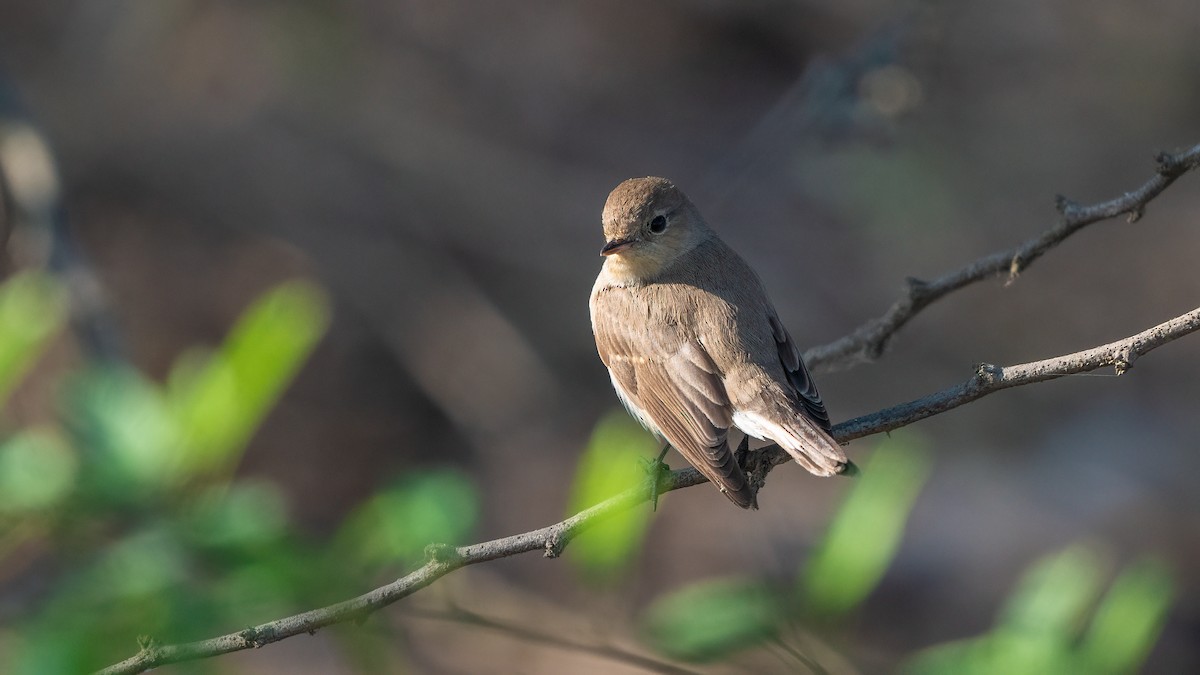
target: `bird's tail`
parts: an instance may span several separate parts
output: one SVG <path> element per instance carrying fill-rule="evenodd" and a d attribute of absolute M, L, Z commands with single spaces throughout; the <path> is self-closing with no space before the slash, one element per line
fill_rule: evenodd
<path fill-rule="evenodd" d="M 820 476 L 832 476 L 843 472 L 849 463 L 842 448 L 835 439 L 822 429 L 813 421 L 802 414 L 789 410 L 770 417 L 754 413 L 753 423 L 766 437 L 775 442 L 790 454 L 795 461 L 811 473 Z"/>

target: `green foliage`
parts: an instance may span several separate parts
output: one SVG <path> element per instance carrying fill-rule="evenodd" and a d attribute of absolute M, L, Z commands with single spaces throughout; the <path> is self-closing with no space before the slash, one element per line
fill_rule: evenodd
<path fill-rule="evenodd" d="M 453 470 L 437 470 L 409 476 L 394 486 L 376 494 L 347 519 L 340 532 L 338 550 L 348 552 L 351 561 L 370 567 L 389 565 L 407 566 L 423 556 L 425 547 L 432 543 L 460 544 L 474 528 L 479 512 L 478 498 L 475 488 L 466 477 Z"/>
<path fill-rule="evenodd" d="M 42 428 L 25 431 L 11 438 L 0 446 L 0 516 L 18 516 L 49 508 L 61 502 L 73 488 L 78 467 L 77 457 L 54 430 Z"/>
<path fill-rule="evenodd" d="M 69 429 L 87 451 L 90 486 L 99 496 L 114 501 L 137 501 L 149 494 L 174 485 L 188 477 L 181 459 L 181 441 L 178 427 L 168 407 L 164 393 L 153 383 L 132 368 L 113 365 L 91 368 L 68 379 L 64 393 Z"/>
<path fill-rule="evenodd" d="M 1083 545 L 1075 545 L 1040 560 L 1030 568 L 1007 601 L 993 630 L 983 636 L 926 649 L 909 662 L 905 671 L 924 675 L 1036 672 L 1126 673 L 1136 671 L 1155 642 L 1173 594 L 1169 575 L 1160 563 L 1149 560 L 1132 565 L 1117 578 L 1095 612 L 1091 612 L 1103 589 L 1104 560 L 1099 553 Z"/>
<path fill-rule="evenodd" d="M 798 619 L 826 623 L 857 608 L 878 584 L 896 552 L 911 508 L 930 472 L 930 461 L 919 436 L 904 432 L 879 443 L 799 577 L 792 594 L 778 592 L 762 582 L 749 579 L 697 582 L 653 603 L 643 622 L 645 640 L 666 656 L 687 661 L 714 661 L 781 635 L 789 623 Z M 1152 559 L 1136 563 L 1122 572 L 1102 599 L 1104 561 L 1097 552 L 1078 544 L 1034 564 L 1008 599 L 993 630 L 982 637 L 941 645 L 921 652 L 906 664 L 905 671 L 925 675 L 1003 673 L 1126 673 L 1136 671 L 1157 639 L 1172 597 L 1172 582 L 1162 565 Z"/>
<path fill-rule="evenodd" d="M 338 532 L 332 546 L 313 546 L 292 530 L 285 496 L 271 483 L 231 478 L 244 448 L 327 329 L 330 314 L 322 291 L 298 281 L 271 290 L 249 308 L 217 350 L 180 357 L 163 388 L 132 368 L 107 365 L 71 373 L 62 384 L 62 422 L 11 431 L 0 438 L 0 561 L 19 574 L 24 565 L 46 566 L 30 605 L 9 612 L 0 630 L 0 672 L 21 674 L 88 670 L 129 656 L 142 632 L 167 643 L 195 639 L 360 593 L 365 576 L 412 565 L 430 542 L 461 543 L 480 517 L 477 491 L 463 475 L 443 469 L 407 474 L 357 507 Z M 796 619 L 833 619 L 854 611 L 878 583 L 896 553 L 909 512 L 930 470 L 920 438 L 906 434 L 881 443 L 861 473 L 799 578 L 781 588 L 748 578 L 707 581 L 684 588 L 654 602 L 641 621 L 647 641 L 672 658 L 708 662 L 777 637 Z M 1164 566 L 1150 559 L 1128 567 L 1104 594 L 1102 558 L 1080 545 L 1038 563 L 1024 578 L 988 635 L 928 649 L 907 665 L 913 672 L 1131 672 L 1140 666 L 1159 633 L 1174 591 Z M 59 284 L 46 275 L 26 274 L 0 285 L 0 399 L 5 401 L 64 325 L 67 307 Z M 658 448 L 624 413 L 606 418 L 597 427 L 577 472 L 570 509 L 579 510 L 647 480 L 641 461 Z M 567 551 L 588 579 L 613 581 L 626 569 L 645 541 L 651 511 L 634 508 L 583 533 Z M 397 641 L 388 635 L 335 632 L 364 669 L 384 670 L 395 662 Z M 212 663 L 185 666 L 188 670 L 213 669 Z"/>
<path fill-rule="evenodd" d="M 645 459 L 659 451 L 652 437 L 622 410 L 609 413 L 596 427 L 577 469 L 569 505 L 569 513 L 578 512 L 625 490 L 645 483 L 648 478 Z M 587 578 L 597 581 L 611 580 L 624 570 L 641 548 L 652 514 L 648 509 L 639 508 L 617 513 L 594 525 L 574 539 L 567 554 Z"/>
<path fill-rule="evenodd" d="M 167 389 L 162 389 L 131 368 L 109 365 L 90 369 L 72 378 L 68 387 L 68 408 L 74 432 L 99 453 L 97 488 L 118 499 L 169 489 L 205 473 L 232 469 L 252 435 L 328 327 L 328 311 L 324 294 L 305 282 L 290 282 L 268 292 L 243 315 L 219 349 L 207 357 L 194 350 L 178 360 L 172 370 Z"/>
<path fill-rule="evenodd" d="M 15 276 L 0 286 L 0 406 L 4 405 L 15 386 L 49 344 L 50 339 L 61 331 L 66 319 L 66 298 L 62 285 L 48 275 L 37 272 L 27 272 Z"/>
<path fill-rule="evenodd" d="M 655 602 L 646 613 L 643 623 L 645 636 L 651 644 L 665 655 L 685 661 L 704 662 L 726 657 L 736 651 L 757 645 L 775 636 L 787 615 L 784 595 L 762 583 L 751 579 L 701 581 Z"/>
<path fill-rule="evenodd" d="M 426 547 L 432 543 L 455 545 L 465 543 L 480 515 L 478 492 L 469 480 L 459 472 L 443 469 L 410 474 L 371 497 L 345 519 L 330 549 L 327 565 L 339 575 L 357 580 L 385 575 L 390 578 L 408 571 L 423 559 Z M 389 632 L 386 622 L 374 622 L 368 631 L 357 625 L 336 628 L 334 632 L 349 662 L 362 672 L 391 672 L 397 670 L 397 647 L 403 642 Z"/>
<path fill-rule="evenodd" d="M 1119 673 L 1136 671 L 1158 639 L 1174 594 L 1174 586 L 1171 575 L 1163 563 L 1154 559 L 1144 559 L 1126 568 L 1114 582 L 1100 604 L 1089 627 L 1082 640 L 1079 652 L 1084 668 L 1097 672 Z"/>
<path fill-rule="evenodd" d="M 262 542 L 275 542 L 286 534 L 287 523 L 286 504 L 280 490 L 271 483 L 245 481 L 234 485 L 217 485 L 208 487 L 182 509 L 180 520 L 183 530 L 196 545 L 208 548 L 237 548 L 250 547 Z"/>
<path fill-rule="evenodd" d="M 1007 601 L 1000 614 L 997 629 L 1028 642 L 1036 641 L 1050 643 L 1062 642 L 1077 630 L 1085 612 L 1094 603 L 1099 592 L 1102 563 L 1095 553 L 1081 546 L 1073 546 L 1059 553 L 1042 559 L 1027 572 Z"/>
<path fill-rule="evenodd" d="M 326 298 L 320 290 L 305 282 L 290 282 L 270 291 L 247 310 L 218 351 L 205 359 L 193 352 L 178 363 L 171 373 L 168 391 L 168 403 L 180 433 L 184 449 L 183 460 L 187 469 L 203 471 L 226 467 L 234 460 L 327 328 L 329 320 Z"/>
<path fill-rule="evenodd" d="M 365 579 L 344 574 L 346 569 L 406 563 L 429 541 L 462 540 L 473 526 L 478 512 L 476 491 L 460 474 L 442 471 L 414 474 L 369 500 L 356 513 L 358 548 L 349 556 L 331 554 L 300 539 L 289 522 L 286 498 L 271 482 L 232 479 L 231 474 L 246 445 L 326 330 L 330 317 L 324 293 L 305 282 L 291 282 L 267 292 L 242 315 L 224 342 L 208 355 L 195 350 L 178 360 L 164 388 L 132 368 L 104 364 L 68 374 L 62 384 L 62 423 L 22 430 L 0 439 L 0 562 L 17 571 L 31 564 L 45 566 L 32 602 L 0 625 L 0 673 L 31 674 L 86 671 L 129 656 L 136 650 L 136 636 L 147 633 L 162 642 L 187 640 L 227 631 L 360 593 Z M 7 395 L 63 325 L 66 304 L 58 284 L 45 275 L 22 275 L 0 286 L 0 394 Z M 213 670 L 214 664 L 192 664 L 184 670 Z"/>
<path fill-rule="evenodd" d="M 910 432 L 896 433 L 880 443 L 843 503 L 801 576 L 800 587 L 807 609 L 811 614 L 829 617 L 844 614 L 860 604 L 878 583 L 894 557 L 901 540 L 909 512 L 929 473 L 930 461 L 920 437 Z"/>
<path fill-rule="evenodd" d="M 149 626 L 162 631 L 178 631 L 192 619 L 184 609 L 179 586 L 188 581 L 187 559 L 177 538 L 165 522 L 145 527 L 115 540 L 93 553 L 89 562 L 63 574 L 37 613 L 27 618 L 21 627 L 12 652 L 0 656 L 0 668 L 9 673 L 83 672 L 114 656 L 114 651 L 104 642 L 124 634 L 127 652 L 130 638 Z M 59 664 L 56 671 L 45 664 Z"/>
<path fill-rule="evenodd" d="M 919 437 L 912 434 L 898 434 L 879 443 L 869 462 L 861 471 L 823 539 L 789 594 L 752 580 L 704 582 L 684 588 L 657 601 L 648 612 L 644 623 L 646 640 L 666 655 L 683 660 L 704 661 L 719 659 L 778 635 L 785 623 L 799 617 L 817 615 L 827 619 L 849 612 L 862 602 L 879 581 L 896 553 L 910 509 L 928 474 L 930 463 Z"/>

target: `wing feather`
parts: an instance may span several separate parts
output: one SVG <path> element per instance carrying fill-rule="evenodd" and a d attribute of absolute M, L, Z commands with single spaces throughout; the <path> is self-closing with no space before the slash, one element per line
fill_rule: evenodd
<path fill-rule="evenodd" d="M 728 431 L 732 424 L 732 406 L 716 365 L 700 343 L 681 334 L 671 324 L 649 325 L 642 323 L 636 332 L 623 320 L 621 312 L 598 306 L 593 310 L 593 327 L 601 357 L 607 366 L 620 395 L 650 429 L 660 435 L 688 461 L 718 487 L 734 503 L 744 508 L 754 507 L 754 494 L 728 445 Z M 599 293 L 595 299 L 597 305 L 604 303 L 609 292 L 626 290 L 611 288 Z"/>
<path fill-rule="evenodd" d="M 827 433 L 831 432 L 831 422 L 815 383 L 809 374 L 800 353 L 792 339 L 776 315 L 772 313 L 769 319 L 781 362 L 789 381 L 799 398 L 808 417 L 821 429 Z"/>

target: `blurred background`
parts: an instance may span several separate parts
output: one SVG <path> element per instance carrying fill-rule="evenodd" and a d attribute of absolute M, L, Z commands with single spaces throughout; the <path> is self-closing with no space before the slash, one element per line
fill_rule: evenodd
<path fill-rule="evenodd" d="M 135 653 L 139 634 L 167 642 L 205 638 L 361 593 L 406 571 L 431 539 L 467 543 L 546 526 L 594 496 L 592 473 L 627 472 L 654 443 L 629 430 L 592 343 L 586 300 L 600 264 L 600 212 L 610 188 L 631 175 L 671 177 L 760 273 L 792 335 L 805 347 L 834 340 L 887 309 L 909 276 L 932 278 L 1053 226 L 1056 193 L 1089 204 L 1137 187 L 1154 173 L 1153 154 L 1200 143 L 1200 9 L 1190 0 L 990 3 L 676 0 L 500 3 L 164 0 L 152 3 L 49 0 L 0 6 L 0 160 L 5 171 L 6 325 L 25 336 L 0 359 L 10 381 L 0 432 L 0 649 L 8 671 L 61 672 L 100 667 Z M 903 668 L 965 672 L 962 650 L 1027 630 L 1060 660 L 1131 638 L 1114 668 L 1183 673 L 1200 670 L 1200 416 L 1200 337 L 1157 350 L 1119 380 L 1107 372 L 1011 390 L 917 424 L 885 448 L 873 437 L 849 445 L 864 479 L 819 480 L 790 465 L 772 472 L 757 512 L 739 512 L 707 486 L 671 494 L 629 527 L 630 546 L 603 542 L 565 562 L 527 555 L 463 570 L 366 622 L 162 672 L 885 672 Z M 1066 241 L 1006 287 L 1000 278 L 957 292 L 913 320 L 879 362 L 816 375 L 835 423 L 962 382 L 979 362 L 1011 364 L 1065 354 L 1130 335 L 1200 305 L 1200 176 L 1187 175 L 1152 204 L 1139 223 L 1103 222 Z M 758 627 L 690 651 L 675 638 L 733 626 Z M 746 604 L 741 615 L 690 603 L 688 594 Z M 859 580 L 843 599 L 813 600 L 841 576 Z M 702 614 L 721 620 L 695 628 L 679 622 Z M 780 587 L 807 598 L 777 606 Z"/>

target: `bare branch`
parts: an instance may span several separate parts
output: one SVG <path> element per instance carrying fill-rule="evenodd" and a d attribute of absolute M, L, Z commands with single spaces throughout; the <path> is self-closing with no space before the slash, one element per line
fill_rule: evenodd
<path fill-rule="evenodd" d="M 403 615 L 423 619 L 453 622 L 490 629 L 513 638 L 558 649 L 590 655 L 621 663 L 652 672 L 676 675 L 698 675 L 696 671 L 607 645 L 578 642 L 516 624 L 492 618 L 455 606 L 443 611 L 421 608 L 407 608 Z"/>
<path fill-rule="evenodd" d="M 352 599 L 207 640 L 177 645 L 159 645 L 145 637 L 139 654 L 98 672 L 102 675 L 136 674 L 163 665 L 260 647 L 302 633 L 310 633 L 332 624 L 360 619 L 423 588 L 460 567 L 539 550 L 547 557 L 558 557 L 574 536 L 614 513 L 626 510 L 651 499 L 649 485 L 626 491 L 548 527 L 482 543 L 458 547 L 434 544 L 427 548 L 427 563 L 404 577 Z M 1113 366 L 1118 374 L 1127 371 L 1139 357 L 1164 344 L 1200 329 L 1200 307 L 1183 315 L 1125 339 L 1087 350 L 1041 361 L 1004 367 L 981 364 L 967 382 L 916 400 L 842 423 L 833 428 L 833 436 L 843 442 L 901 427 L 974 401 L 992 392 Z M 773 445 L 748 454 L 747 463 L 753 482 L 760 487 L 771 468 L 790 459 L 780 447 Z M 659 494 L 705 482 L 701 473 L 689 467 L 660 477 Z"/>
<path fill-rule="evenodd" d="M 1157 157 L 1157 173 L 1137 189 L 1110 200 L 1084 207 L 1060 195 L 1055 204 L 1062 217 L 1056 225 L 1038 236 L 1024 242 L 1012 249 L 985 256 L 932 281 L 908 278 L 906 291 L 882 316 L 866 322 L 850 334 L 833 342 L 809 349 L 804 355 L 807 366 L 816 371 L 848 367 L 877 359 L 887 347 L 890 341 L 903 326 L 924 308 L 952 292 L 987 278 L 1008 274 L 1007 285 L 1011 283 L 1038 258 L 1083 227 L 1128 213 L 1130 223 L 1139 220 L 1149 203 L 1183 174 L 1200 166 L 1200 144 L 1177 154 L 1160 153 Z"/>
<path fill-rule="evenodd" d="M 965 382 L 922 398 L 839 424 L 834 430 L 835 437 L 842 442 L 895 429 L 963 405 L 1003 389 L 1046 381 L 1111 366 L 1118 376 L 1130 370 L 1137 358 L 1162 345 L 1200 329 L 1200 307 L 1189 312 L 1130 337 L 1091 349 L 1054 358 L 1012 366 L 978 365 L 973 377 Z M 780 449 L 781 459 L 786 461 L 787 457 Z"/>

